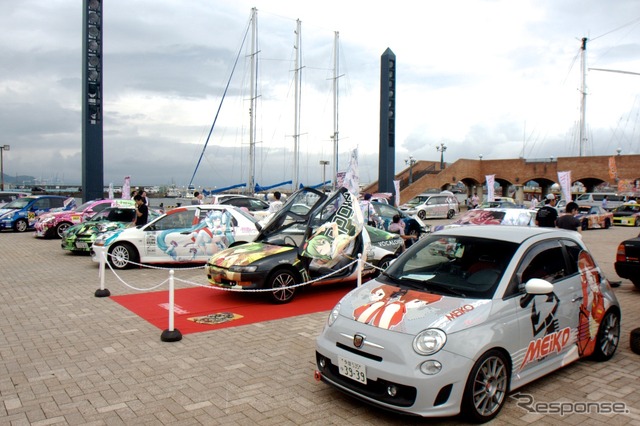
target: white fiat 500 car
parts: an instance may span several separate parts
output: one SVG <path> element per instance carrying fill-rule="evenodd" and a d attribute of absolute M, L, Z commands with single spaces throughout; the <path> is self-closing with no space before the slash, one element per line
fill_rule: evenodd
<path fill-rule="evenodd" d="M 257 237 L 260 227 L 253 216 L 233 206 L 221 205 L 191 205 L 173 209 L 145 225 L 112 231 L 99 236 L 92 245 L 91 254 L 93 261 L 100 262 L 101 256 L 105 256 L 114 269 L 125 269 L 133 263 L 204 263 L 214 254 L 227 248 L 252 241 Z"/>
<path fill-rule="evenodd" d="M 395 411 L 430 417 L 452 416 L 461 413 L 476 422 L 488 421 L 499 413 L 509 392 L 583 357 L 603 361 L 613 357 L 619 342 L 621 310 L 611 287 L 577 233 L 549 228 L 500 226 L 478 226 L 447 229 L 424 237 L 400 256 L 379 277 L 351 291 L 334 307 L 316 345 L 316 378 L 367 402 Z"/>

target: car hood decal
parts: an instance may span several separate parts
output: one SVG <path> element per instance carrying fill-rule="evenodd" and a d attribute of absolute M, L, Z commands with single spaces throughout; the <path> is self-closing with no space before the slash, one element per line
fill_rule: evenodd
<path fill-rule="evenodd" d="M 224 250 L 212 256 L 207 264 L 227 269 L 234 265 L 239 266 L 245 266 L 257 261 L 273 255 L 293 250 L 295 248 L 288 246 L 280 246 L 255 242 L 244 244 Z"/>
<path fill-rule="evenodd" d="M 488 318 L 491 306 L 491 300 L 470 299 L 454 297 L 414 290 L 405 289 L 372 281 L 348 294 L 341 302 L 341 315 L 357 321 L 372 326 L 410 334 L 416 334 L 427 328 L 438 328 L 449 333 L 480 324 Z"/>

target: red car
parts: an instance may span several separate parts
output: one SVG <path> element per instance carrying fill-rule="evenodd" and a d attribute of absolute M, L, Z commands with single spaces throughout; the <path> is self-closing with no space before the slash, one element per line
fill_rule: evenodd
<path fill-rule="evenodd" d="M 613 214 L 598 206 L 591 206 L 583 205 L 578 207 L 578 213 L 576 217 L 580 220 L 582 230 L 593 229 L 607 229 L 613 224 Z"/>

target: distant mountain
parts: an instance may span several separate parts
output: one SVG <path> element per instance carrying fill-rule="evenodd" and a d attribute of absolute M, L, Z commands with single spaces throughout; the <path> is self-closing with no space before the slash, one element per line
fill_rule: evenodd
<path fill-rule="evenodd" d="M 14 176 L 3 174 L 3 180 L 5 185 L 35 185 L 36 178 L 32 176 L 22 175 Z"/>

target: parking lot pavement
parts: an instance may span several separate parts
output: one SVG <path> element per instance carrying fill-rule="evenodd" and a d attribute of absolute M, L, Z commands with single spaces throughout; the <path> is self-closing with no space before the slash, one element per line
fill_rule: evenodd
<path fill-rule="evenodd" d="M 91 424 L 96 425 L 138 424 L 229 425 L 356 425 L 460 424 L 459 418 L 425 420 L 391 414 L 365 405 L 313 379 L 315 338 L 324 326 L 326 312 L 184 336 L 179 342 L 161 342 L 161 331 L 108 298 L 94 297 L 99 286 L 98 266 L 85 256 L 74 256 L 60 249 L 58 240 L 36 240 L 31 233 L 1 232 L 0 237 L 1 270 L 0 277 L 0 424 L 15 425 Z M 640 325 L 640 294 L 627 279 L 615 290 L 622 304 L 622 332 L 619 348 L 613 359 L 607 362 L 581 361 L 518 390 L 534 399 L 539 413 L 529 412 L 511 397 L 493 425 L 553 424 L 593 424 L 640 425 L 640 357 L 629 349 L 629 332 Z M 613 265 L 618 242 L 638 234 L 637 227 L 584 231 L 583 237 L 608 279 L 618 281 Z M 616 415 L 597 413 L 562 415 L 544 413 L 570 401 L 578 412 L 594 402 L 620 402 L 630 412 Z M 143 269 L 124 270 L 119 275 L 123 282 L 138 288 L 152 288 L 167 279 L 167 270 Z M 113 295 L 136 292 L 108 272 L 105 285 Z M 204 272 L 200 270 L 177 270 L 175 276 L 188 281 L 204 283 Z"/>

